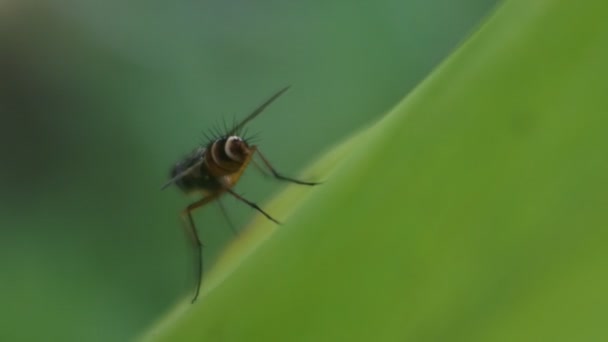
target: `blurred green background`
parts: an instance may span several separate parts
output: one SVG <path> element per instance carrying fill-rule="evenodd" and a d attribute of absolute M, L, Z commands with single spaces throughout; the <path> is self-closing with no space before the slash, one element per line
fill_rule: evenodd
<path fill-rule="evenodd" d="M 203 132 L 223 119 L 244 116 L 279 88 L 290 83 L 293 88 L 250 125 L 251 131 L 260 133 L 260 147 L 279 170 L 292 176 L 331 145 L 378 118 L 400 100 L 477 26 L 497 2 L 492 0 L 430 1 L 311 1 L 307 2 L 263 1 L 131 1 L 73 0 L 39 1 L 13 0 L 0 2 L 0 104 L 2 145 L 0 239 L 1 295 L 0 340 L 76 340 L 99 341 L 127 340 L 137 335 L 177 301 L 192 294 L 193 278 L 189 249 L 180 227 L 178 213 L 190 201 L 176 190 L 159 191 L 173 163 L 203 141 Z M 204 263 L 209 264 L 232 236 L 216 205 L 198 211 L 195 218 L 206 246 Z M 282 185 L 249 171 L 237 188 L 250 199 L 261 203 Z M 232 220 L 241 228 L 252 214 L 251 209 L 226 198 Z"/>

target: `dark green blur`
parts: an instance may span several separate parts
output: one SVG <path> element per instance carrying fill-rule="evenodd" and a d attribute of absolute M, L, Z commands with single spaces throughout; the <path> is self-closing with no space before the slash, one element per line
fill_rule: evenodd
<path fill-rule="evenodd" d="M 101 0 L 33 1 L 13 0 L 0 2 L 0 119 L 2 166 L 0 176 L 0 293 L 2 297 L 0 340 L 120 341 L 135 337 L 178 299 L 192 294 L 192 261 L 177 215 L 190 200 L 175 189 L 160 190 L 173 163 L 203 141 L 203 133 L 223 121 L 243 117 L 279 88 L 292 84 L 292 88 L 249 126 L 251 133 L 257 133 L 260 147 L 280 171 L 293 176 L 330 146 L 380 117 L 402 98 L 477 26 L 496 2 L 492 0 L 434 1 L 261 1 L 176 1 L 170 2 Z M 207 267 L 232 235 L 215 204 L 198 211 L 195 218 L 204 241 Z M 251 169 L 237 189 L 251 200 L 261 203 L 281 186 Z M 224 200 L 236 225 L 241 227 L 252 214 L 250 209 L 228 198 Z"/>

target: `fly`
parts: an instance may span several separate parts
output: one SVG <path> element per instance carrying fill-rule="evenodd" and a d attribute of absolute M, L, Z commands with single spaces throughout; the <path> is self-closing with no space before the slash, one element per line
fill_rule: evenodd
<path fill-rule="evenodd" d="M 243 128 L 275 100 L 288 90 L 289 86 L 280 90 L 262 104 L 250 114 L 223 134 L 209 140 L 207 144 L 196 149 L 188 156 L 181 160 L 172 168 L 169 181 L 163 185 L 162 190 L 174 184 L 182 191 L 188 193 L 197 192 L 202 193 L 203 197 L 187 206 L 182 212 L 182 217 L 186 224 L 188 233 L 196 252 L 196 285 L 195 292 L 192 302 L 196 300 L 199 294 L 203 271 L 202 247 L 192 215 L 192 211 L 219 199 L 223 194 L 228 194 L 256 210 L 275 223 L 279 224 L 279 222 L 253 202 L 236 193 L 233 189 L 248 166 L 253 160 L 254 155 L 258 156 L 266 169 L 277 179 L 298 184 L 312 186 L 319 183 L 302 181 L 285 176 L 278 172 L 261 152 L 257 146 L 249 143 L 243 134 Z M 220 201 L 220 208 L 225 211 Z"/>

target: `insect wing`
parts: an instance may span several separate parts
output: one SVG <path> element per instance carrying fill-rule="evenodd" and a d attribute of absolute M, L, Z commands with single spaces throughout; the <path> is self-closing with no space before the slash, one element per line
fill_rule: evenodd
<path fill-rule="evenodd" d="M 172 185 L 192 172 L 192 171 L 201 166 L 204 161 L 205 151 L 204 149 L 202 152 L 197 153 L 195 158 L 191 158 L 186 162 L 190 165 L 173 177 L 162 186 L 161 191 Z"/>

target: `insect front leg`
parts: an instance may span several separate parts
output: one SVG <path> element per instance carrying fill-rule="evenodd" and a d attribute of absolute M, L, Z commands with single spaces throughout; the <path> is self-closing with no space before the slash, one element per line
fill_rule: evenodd
<path fill-rule="evenodd" d="M 303 181 L 288 177 L 281 174 L 275 169 L 260 151 L 259 149 L 255 149 L 260 158 L 268 169 L 276 179 L 277 179 L 303 185 L 313 186 L 321 183 L 315 182 L 311 182 Z"/>

